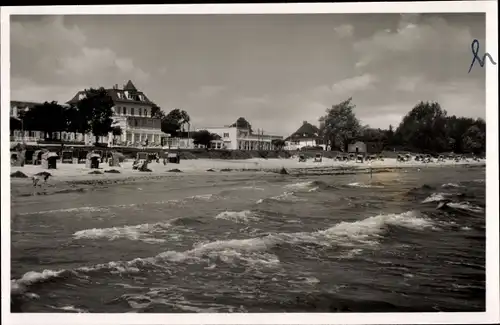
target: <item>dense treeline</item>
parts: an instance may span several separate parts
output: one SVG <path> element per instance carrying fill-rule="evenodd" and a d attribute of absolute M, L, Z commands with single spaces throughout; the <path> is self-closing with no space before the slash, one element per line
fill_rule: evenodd
<path fill-rule="evenodd" d="M 408 113 L 403 118 L 396 130 L 391 126 L 387 129 L 377 129 L 362 125 L 355 115 L 354 110 L 355 106 L 352 102 L 352 98 L 326 109 L 326 114 L 319 119 L 321 136 L 332 150 L 346 150 L 349 143 L 358 140 L 378 144 L 379 149 L 416 151 L 424 153 L 434 153 L 447 152 L 480 154 L 485 152 L 486 147 L 486 122 L 482 119 L 477 119 L 453 116 L 448 116 L 446 111 L 436 102 L 420 102 Z"/>

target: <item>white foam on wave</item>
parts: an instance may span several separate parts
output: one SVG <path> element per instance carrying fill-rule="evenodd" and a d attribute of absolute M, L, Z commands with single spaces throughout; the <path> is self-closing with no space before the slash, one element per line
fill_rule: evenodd
<path fill-rule="evenodd" d="M 353 182 L 355 183 L 351 183 L 347 184 L 348 186 L 362 188 L 383 188 L 383 186 L 379 185 L 368 184 L 357 182 Z"/>
<path fill-rule="evenodd" d="M 203 194 L 201 195 L 196 195 L 185 198 L 187 199 L 198 200 L 207 201 L 218 198 L 213 194 Z"/>
<path fill-rule="evenodd" d="M 75 232 L 73 235 L 74 239 L 107 239 L 111 241 L 119 239 L 138 240 L 150 243 L 164 242 L 166 240 L 147 237 L 151 234 L 161 232 L 165 232 L 165 230 L 171 226 L 170 223 L 158 223 L 150 224 L 143 224 L 131 226 L 104 228 L 99 228 L 87 229 Z"/>
<path fill-rule="evenodd" d="M 25 215 L 44 214 L 65 213 L 70 213 L 87 212 L 91 213 L 92 212 L 99 212 L 108 211 L 110 207 L 101 207 L 83 206 L 85 207 L 70 208 L 64 209 L 60 209 L 41 211 L 29 212 L 25 213 L 21 213 L 18 215 Z"/>
<path fill-rule="evenodd" d="M 284 188 L 288 189 L 297 190 L 309 190 L 314 184 L 314 182 L 312 181 L 308 181 L 306 182 L 301 182 L 290 184 L 285 185 Z"/>
<path fill-rule="evenodd" d="M 445 183 L 447 184 L 443 184 L 442 187 L 445 188 L 455 188 L 464 187 L 460 185 L 455 183 Z"/>
<path fill-rule="evenodd" d="M 244 211 L 225 211 L 218 214 L 215 218 L 218 219 L 222 219 L 232 221 L 238 223 L 245 223 L 259 220 L 252 211 L 246 210 L 242 210 Z"/>
<path fill-rule="evenodd" d="M 71 305 L 65 306 L 60 307 L 54 306 L 49 305 L 50 308 L 54 309 L 67 311 L 71 312 L 82 313 L 87 313 L 88 311 L 84 309 L 75 307 Z"/>
<path fill-rule="evenodd" d="M 322 246 L 341 246 L 348 247 L 352 253 L 360 253 L 361 251 L 353 251 L 353 248 L 369 248 L 380 238 L 388 226 L 394 226 L 418 230 L 433 229 L 433 222 L 411 211 L 399 214 L 385 214 L 374 216 L 354 222 L 341 222 L 327 229 L 313 232 L 287 233 L 277 233 L 259 237 L 243 239 L 220 240 L 204 243 L 197 243 L 192 249 L 180 252 L 176 251 L 169 251 L 163 252 L 153 257 L 139 258 L 129 261 L 117 261 L 86 267 L 81 267 L 70 271 L 62 270 L 57 271 L 47 270 L 40 272 L 28 272 L 20 280 L 12 280 L 18 285 L 28 285 L 61 276 L 66 272 L 79 276 L 83 273 L 87 273 L 102 270 L 122 274 L 128 273 L 139 274 L 144 266 L 151 265 L 163 269 L 168 272 L 169 263 L 195 263 L 204 262 L 212 266 L 216 260 L 228 264 L 242 263 L 248 267 L 255 268 L 269 267 L 274 268 L 280 265 L 279 258 L 268 251 L 280 244 L 288 244 L 292 245 L 312 243 Z"/>
<path fill-rule="evenodd" d="M 424 203 L 437 202 L 445 200 L 447 196 L 449 196 L 448 194 L 444 193 L 432 193 L 431 195 L 421 202 Z"/>
<path fill-rule="evenodd" d="M 280 195 L 274 196 L 264 199 L 259 199 L 256 203 L 256 204 L 260 204 L 264 202 L 266 200 L 282 202 L 294 202 L 305 201 L 305 199 L 300 198 L 296 196 L 294 192 L 285 192 L 281 194 Z"/>
<path fill-rule="evenodd" d="M 484 211 L 484 209 L 478 206 L 472 204 L 468 202 L 466 202 L 452 203 L 454 202 L 446 204 L 451 208 L 464 210 L 472 212 L 480 213 Z"/>

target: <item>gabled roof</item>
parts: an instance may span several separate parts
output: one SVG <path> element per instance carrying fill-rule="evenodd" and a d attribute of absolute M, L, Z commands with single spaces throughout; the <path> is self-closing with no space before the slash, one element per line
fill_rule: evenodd
<path fill-rule="evenodd" d="M 131 80 L 129 80 L 126 85 L 125 85 L 123 89 L 125 90 L 132 91 L 137 91 L 137 89 L 134 85 Z"/>
<path fill-rule="evenodd" d="M 118 89 L 117 85 L 110 89 L 106 89 L 107 93 L 112 99 L 114 103 L 134 103 L 150 105 L 154 104 L 143 92 L 138 90 L 130 79 L 127 84 L 123 86 L 123 89 Z M 79 95 L 84 93 L 84 91 L 79 91 L 72 99 L 67 102 L 69 104 L 73 104 L 79 102 Z M 129 95 L 129 99 L 125 95 L 125 91 Z"/>
<path fill-rule="evenodd" d="M 311 124 L 306 121 L 304 121 L 302 126 L 295 132 L 286 139 L 286 140 L 293 139 L 298 140 L 302 139 L 319 138 L 319 128 Z"/>

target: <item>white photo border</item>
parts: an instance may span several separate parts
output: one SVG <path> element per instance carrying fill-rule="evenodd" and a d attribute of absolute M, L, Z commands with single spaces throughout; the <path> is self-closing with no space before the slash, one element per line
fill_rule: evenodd
<path fill-rule="evenodd" d="M 454 1 L 428 2 L 319 3 L 257 4 L 202 4 L 180 5 L 125 5 L 1 7 L 1 129 L 1 205 L 2 293 L 2 324 L 90 325 L 107 324 L 306 324 L 483 324 L 500 322 L 499 275 L 499 208 L 498 204 L 499 190 L 498 122 L 498 74 L 496 65 L 486 62 L 486 116 L 487 124 L 486 207 L 486 312 L 456 313 L 437 312 L 433 313 L 314 313 L 212 314 L 206 313 L 192 314 L 110 314 L 10 313 L 10 196 L 9 129 L 10 85 L 10 15 L 110 15 L 133 14 L 137 15 L 152 14 L 277 14 L 348 13 L 447 13 L 472 12 L 486 14 L 486 51 L 498 62 L 498 1 Z"/>

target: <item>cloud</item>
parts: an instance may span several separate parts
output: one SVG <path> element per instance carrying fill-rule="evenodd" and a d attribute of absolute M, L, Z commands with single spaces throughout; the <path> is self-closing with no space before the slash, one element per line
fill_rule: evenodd
<path fill-rule="evenodd" d="M 192 96 L 196 97 L 200 97 L 204 99 L 210 98 L 216 96 L 228 88 L 225 86 L 220 86 L 214 85 L 215 86 L 205 85 L 200 87 L 197 91 L 191 93 Z"/>
<path fill-rule="evenodd" d="M 347 38 L 352 36 L 354 31 L 354 27 L 351 25 L 347 24 L 343 24 L 334 28 L 335 32 L 342 38 Z"/>
<path fill-rule="evenodd" d="M 12 19 L 11 26 L 11 69 L 12 77 L 24 82 L 14 82 L 11 87 L 13 94 L 22 94 L 22 98 L 12 98 L 21 100 L 27 97 L 37 98 L 42 96 L 43 89 L 57 89 L 58 94 L 63 88 L 67 89 L 66 98 L 71 97 L 76 92 L 74 85 L 97 86 L 110 86 L 118 80 L 125 80 L 132 79 L 143 83 L 149 79 L 149 74 L 141 69 L 135 66 L 132 59 L 119 55 L 110 48 L 90 45 L 91 39 L 77 26 L 66 26 L 64 17 L 58 16 L 51 16 L 38 19 Z M 53 93 L 47 92 L 44 97 L 48 100 L 54 97 Z M 14 88 L 27 84 L 32 86 L 22 89 Z M 29 91 L 36 92 L 30 95 Z M 39 85 L 34 88 L 35 83 Z"/>

